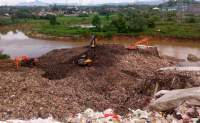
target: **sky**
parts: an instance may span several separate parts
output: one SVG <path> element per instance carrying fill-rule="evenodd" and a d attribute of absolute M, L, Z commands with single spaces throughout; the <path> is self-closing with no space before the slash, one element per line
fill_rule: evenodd
<path fill-rule="evenodd" d="M 84 5 L 91 4 L 95 4 L 110 3 L 115 3 L 128 2 L 132 2 L 135 0 L 40 0 L 40 1 L 48 3 L 76 3 Z M 37 0 L 0 0 L 0 5 L 15 5 L 20 3 L 29 2 L 33 2 Z"/>

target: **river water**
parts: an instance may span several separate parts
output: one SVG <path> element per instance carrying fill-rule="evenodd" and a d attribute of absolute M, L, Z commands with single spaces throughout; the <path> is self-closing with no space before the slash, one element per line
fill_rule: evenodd
<path fill-rule="evenodd" d="M 12 57 L 10 58 L 15 58 L 17 56 L 23 55 L 27 55 L 31 57 L 38 57 L 54 49 L 71 48 L 76 47 L 83 46 L 88 44 L 88 42 L 77 42 L 51 41 L 43 40 L 30 38 L 20 31 L 11 31 L 5 34 L 0 34 L 0 50 L 1 50 L 5 53 L 10 55 Z M 160 39 L 156 39 L 150 43 L 153 45 L 155 45 L 158 47 L 160 55 L 167 55 L 178 58 L 187 60 L 186 59 L 188 54 L 193 54 L 200 57 L 200 42 L 196 41 L 176 40 L 165 39 L 159 40 Z M 111 41 L 107 41 L 110 43 L 118 43 L 126 45 L 134 43 L 131 41 L 116 41 L 118 42 Z M 190 65 L 200 65 L 200 63 L 190 63 Z M 185 64 L 185 63 L 186 62 L 182 63 Z M 108 42 L 103 42 L 106 43 Z"/>
<path fill-rule="evenodd" d="M 78 42 L 71 42 L 53 41 L 43 40 L 30 38 L 20 31 L 14 31 L 16 32 L 11 31 L 6 34 L 0 34 L 0 50 L 4 51 L 2 52 L 8 54 L 12 57 L 10 58 L 15 58 L 16 56 L 27 55 L 31 57 L 38 57 L 54 49 L 71 48 L 81 46 L 85 44 Z"/>

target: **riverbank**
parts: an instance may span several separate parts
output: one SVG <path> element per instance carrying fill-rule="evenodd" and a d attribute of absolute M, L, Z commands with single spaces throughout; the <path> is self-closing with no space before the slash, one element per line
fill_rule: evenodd
<path fill-rule="evenodd" d="M 12 30 L 17 30 L 15 29 L 21 30 L 27 34 L 29 36 L 35 38 L 51 40 L 78 40 L 82 39 L 84 40 L 88 40 L 92 34 L 94 34 L 101 38 L 110 39 L 113 37 L 117 37 L 122 36 L 126 37 L 127 36 L 131 37 L 146 36 L 160 38 L 182 39 L 185 40 L 194 40 L 199 41 L 200 39 L 200 24 L 196 22 L 197 23 L 188 23 L 184 22 L 180 23 L 176 22 L 156 22 L 154 28 L 148 28 L 142 31 L 137 32 L 119 33 L 115 31 L 103 30 L 99 31 L 95 31 L 95 29 L 89 28 L 84 28 L 84 24 L 85 25 L 91 25 L 92 17 L 93 16 L 88 16 L 90 17 L 57 17 L 58 25 L 51 25 L 48 20 L 40 19 L 20 19 L 14 24 L 4 25 L 3 27 L 1 24 L 0 32 L 4 33 L 9 31 Z M 106 24 L 111 21 L 111 17 L 109 20 L 104 19 L 107 17 L 103 16 L 100 16 L 103 22 L 102 24 Z M 114 18 L 117 15 L 113 15 Z M 83 27 L 79 27 L 81 24 Z"/>

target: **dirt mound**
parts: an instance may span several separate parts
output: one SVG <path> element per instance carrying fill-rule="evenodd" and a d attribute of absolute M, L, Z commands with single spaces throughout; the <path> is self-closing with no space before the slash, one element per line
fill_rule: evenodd
<path fill-rule="evenodd" d="M 49 79 L 53 79 L 51 80 L 58 79 L 62 79 L 74 73 L 77 74 L 80 69 L 84 69 L 85 68 L 81 67 L 74 63 L 74 61 L 84 54 L 91 55 L 91 52 L 89 48 L 87 47 L 81 47 L 83 48 L 78 48 L 71 50 L 56 50 L 51 52 L 40 58 L 40 63 L 39 67 L 43 69 L 46 73 L 43 76 Z M 92 68 L 99 69 L 101 69 L 101 72 L 103 72 L 109 67 L 113 66 L 117 60 L 117 55 L 122 55 L 129 52 L 122 46 L 118 45 L 112 46 L 114 45 L 108 45 L 106 46 L 97 46 L 95 50 L 95 58 L 93 59 L 93 63 Z"/>
<path fill-rule="evenodd" d="M 16 68 L 13 60 L 0 60 L 0 71 L 16 71 Z"/>
<path fill-rule="evenodd" d="M 189 81 L 191 82 L 191 86 L 197 86 L 195 79 L 185 76 L 180 76 L 175 74 L 171 75 L 170 73 L 158 74 L 155 72 L 160 68 L 174 65 L 174 61 L 170 60 L 149 55 L 150 54 L 141 54 L 136 51 L 128 51 L 123 46 L 117 45 L 103 45 L 97 47 L 95 59 L 93 65 L 89 67 L 80 67 L 73 63 L 73 60 L 82 54 L 89 51 L 87 47 L 83 47 L 71 49 L 67 49 L 55 50 L 41 57 L 39 67 L 34 69 L 28 68 L 22 68 L 17 72 L 0 72 L 0 101 L 0 113 L 0 119 L 20 118 L 24 119 L 38 117 L 46 118 L 51 114 L 55 118 L 64 122 L 67 114 L 81 112 L 88 108 L 90 108 L 101 111 L 110 108 L 115 109 L 117 113 L 124 115 L 128 110 L 128 108 L 134 109 L 143 108 L 148 105 L 153 93 L 155 86 L 155 82 L 159 82 L 162 88 L 159 89 L 168 89 L 170 83 L 173 79 L 174 75 L 179 77 L 174 80 L 172 88 L 187 88 L 187 85 L 179 86 L 181 82 L 185 83 Z M 168 81 L 168 77 L 170 77 Z"/>
<path fill-rule="evenodd" d="M 43 76 L 47 78 L 52 80 L 56 80 L 70 78 L 72 87 L 78 91 L 82 91 L 74 94 L 80 98 L 79 103 L 91 108 L 99 110 L 103 110 L 111 106 L 113 108 L 120 112 L 124 112 L 129 111 L 127 107 L 136 108 L 142 108 L 148 104 L 151 97 L 153 93 L 143 93 L 144 88 L 138 88 L 144 85 L 145 81 L 154 76 L 154 72 L 159 68 L 168 66 L 172 65 L 172 61 L 170 61 L 146 54 L 141 54 L 136 51 L 130 51 L 126 50 L 123 46 L 117 45 L 104 45 L 96 47 L 96 54 L 93 65 L 89 67 L 81 67 L 73 63 L 73 60 L 83 54 L 89 51 L 87 47 L 78 48 L 70 50 L 56 50 L 51 52 L 40 58 L 40 67 L 46 72 Z M 64 84 L 63 82 L 59 84 Z"/>

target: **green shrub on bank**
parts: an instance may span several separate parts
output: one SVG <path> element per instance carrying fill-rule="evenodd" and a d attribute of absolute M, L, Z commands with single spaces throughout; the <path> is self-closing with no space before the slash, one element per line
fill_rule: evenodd
<path fill-rule="evenodd" d="M 4 54 L 0 52 L 0 59 L 9 59 L 11 57 L 9 55 L 5 54 Z"/>

